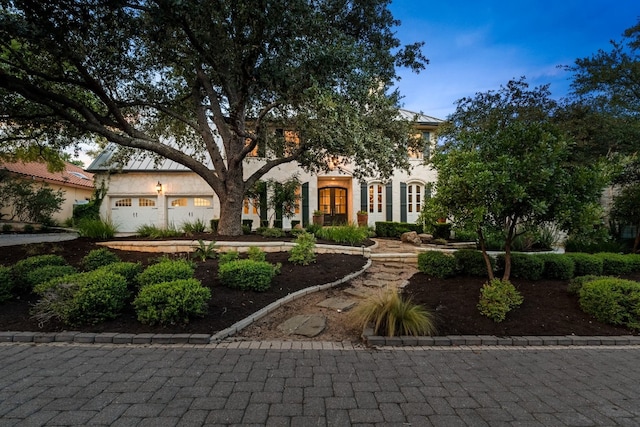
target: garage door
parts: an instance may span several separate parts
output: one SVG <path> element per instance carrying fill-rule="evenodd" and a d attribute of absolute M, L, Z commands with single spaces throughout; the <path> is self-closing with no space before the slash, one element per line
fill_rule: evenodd
<path fill-rule="evenodd" d="M 213 197 L 170 197 L 167 204 L 168 220 L 169 225 L 179 229 L 185 223 L 193 223 L 200 219 L 208 228 L 211 219 L 213 219 Z"/>
<path fill-rule="evenodd" d="M 141 225 L 157 225 L 158 216 L 157 197 L 124 197 L 112 199 L 111 206 L 111 218 L 118 228 L 119 232 L 135 232 Z"/>

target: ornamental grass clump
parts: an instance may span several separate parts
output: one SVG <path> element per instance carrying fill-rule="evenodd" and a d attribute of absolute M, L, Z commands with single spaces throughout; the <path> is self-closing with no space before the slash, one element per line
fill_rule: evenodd
<path fill-rule="evenodd" d="M 149 285 L 141 288 L 133 303 L 138 319 L 141 323 L 152 325 L 158 324 L 163 325 L 179 324 L 186 325 L 192 317 L 203 317 L 207 311 L 208 302 L 211 298 L 211 292 L 209 288 L 205 287 L 196 279 L 184 279 Z"/>
<path fill-rule="evenodd" d="M 316 261 L 315 247 L 316 243 L 316 239 L 314 235 L 306 232 L 302 232 L 297 236 L 294 247 L 290 251 L 288 261 L 298 265 L 308 265 L 311 263 Z"/>
<path fill-rule="evenodd" d="M 352 316 L 355 322 L 362 326 L 373 325 L 374 335 L 389 336 L 422 336 L 435 334 L 436 330 L 434 316 L 424 306 L 412 303 L 410 299 L 404 299 L 393 289 L 388 289 L 369 298 L 354 309 Z"/>
<path fill-rule="evenodd" d="M 506 280 L 494 279 L 482 286 L 480 295 L 480 299 L 477 307 L 482 315 L 488 317 L 497 323 L 504 321 L 508 312 L 521 305 L 523 301 L 523 297 L 511 282 Z"/>
<path fill-rule="evenodd" d="M 346 225 L 322 227 L 315 231 L 315 234 L 318 238 L 332 241 L 338 243 L 351 245 L 352 246 L 361 244 L 368 238 L 369 234 L 368 228 L 364 227 L 360 227 L 356 224 L 350 224 Z"/>

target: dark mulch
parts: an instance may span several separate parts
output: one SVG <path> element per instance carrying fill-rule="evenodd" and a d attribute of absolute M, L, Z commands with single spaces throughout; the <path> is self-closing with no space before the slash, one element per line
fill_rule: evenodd
<path fill-rule="evenodd" d="M 57 323 L 48 323 L 40 326 L 29 316 L 29 309 L 36 300 L 31 296 L 0 304 L 0 330 L 9 331 L 39 331 L 52 332 L 72 329 L 87 332 L 167 333 L 201 333 L 212 334 L 227 327 L 286 295 L 301 289 L 334 281 L 362 268 L 367 261 L 363 257 L 338 254 L 318 254 L 316 262 L 308 266 L 300 266 L 287 262 L 288 252 L 267 254 L 267 261 L 274 263 L 278 262 L 282 263 L 281 273 L 275 278 L 270 289 L 265 292 L 245 292 L 229 289 L 219 284 L 216 279 L 218 264 L 216 259 L 199 263 L 194 277 L 213 290 L 207 317 L 195 319 L 185 326 L 146 326 L 137 321 L 134 311 L 130 309 L 117 319 L 93 326 L 69 328 Z M 0 255 L 0 265 L 10 265 L 31 255 L 53 253 L 61 255 L 72 265 L 79 266 L 82 258 L 91 250 L 99 247 L 93 241 L 81 238 L 73 241 L 54 243 L 46 243 L 2 248 Z M 140 262 L 147 265 L 156 261 L 161 254 L 129 251 L 115 251 L 123 261 Z M 246 236 L 244 240 L 251 240 L 252 236 Z"/>
<path fill-rule="evenodd" d="M 579 306 L 578 297 L 567 292 L 567 281 L 545 280 L 533 281 L 514 278 L 511 280 L 523 296 L 524 302 L 520 307 L 508 313 L 504 322 L 496 323 L 480 314 L 477 308 L 481 286 L 487 279 L 461 276 L 442 280 L 419 273 L 412 277 L 409 284 L 405 289 L 406 294 L 412 297 L 413 301 L 424 305 L 435 313 L 439 335 L 552 336 L 574 335 L 579 336 L 596 336 L 633 335 L 638 333 L 625 328 L 601 323 L 582 311 Z M 625 277 L 634 280 L 640 280 L 640 274 Z"/>

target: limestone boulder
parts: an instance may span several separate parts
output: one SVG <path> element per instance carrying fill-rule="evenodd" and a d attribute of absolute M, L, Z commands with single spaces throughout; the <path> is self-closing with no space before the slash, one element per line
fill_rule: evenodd
<path fill-rule="evenodd" d="M 416 246 L 420 246 L 422 243 L 422 241 L 417 232 L 413 231 L 408 232 L 404 233 L 401 236 L 401 240 L 403 243 L 407 243 L 412 244 Z"/>
<path fill-rule="evenodd" d="M 433 235 L 424 233 L 422 233 L 418 235 L 424 245 L 425 244 L 430 243 L 433 239 Z"/>

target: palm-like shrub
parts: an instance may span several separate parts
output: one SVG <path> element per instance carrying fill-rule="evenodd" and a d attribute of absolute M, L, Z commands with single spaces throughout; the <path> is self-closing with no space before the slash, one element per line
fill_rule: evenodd
<path fill-rule="evenodd" d="M 436 331 L 434 317 L 425 307 L 412 303 L 410 299 L 404 299 L 394 289 L 388 289 L 371 297 L 355 308 L 352 316 L 361 326 L 372 324 L 375 335 L 392 336 L 412 335 L 411 336 L 433 335 Z"/>

